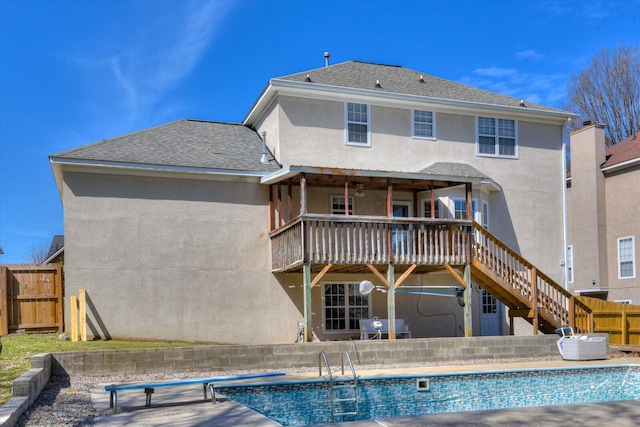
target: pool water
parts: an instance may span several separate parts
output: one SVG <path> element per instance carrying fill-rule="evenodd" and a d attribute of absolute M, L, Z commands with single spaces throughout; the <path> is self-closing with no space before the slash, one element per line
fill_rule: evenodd
<path fill-rule="evenodd" d="M 335 422 L 480 410 L 501 409 L 534 406 L 571 404 L 640 399 L 640 365 L 610 367 L 513 371 L 382 377 L 360 377 L 358 384 L 358 416 L 336 417 Z M 285 426 L 305 426 L 331 422 L 328 385 L 319 379 L 302 382 L 267 385 L 216 387 L 216 392 L 252 409 Z"/>

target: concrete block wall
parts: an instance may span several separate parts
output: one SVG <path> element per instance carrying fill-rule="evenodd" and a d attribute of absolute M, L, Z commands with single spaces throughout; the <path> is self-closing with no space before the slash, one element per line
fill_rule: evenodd
<path fill-rule="evenodd" d="M 403 363 L 416 363 L 441 360 L 491 359 L 559 355 L 556 345 L 557 335 L 513 336 L 458 338 L 441 338 L 398 340 L 341 341 L 275 345 L 261 345 L 203 346 L 183 348 L 171 348 L 105 351 L 53 353 L 52 373 L 57 375 L 170 374 L 185 372 L 210 372 L 230 370 L 284 370 L 291 367 L 318 367 L 320 351 L 325 351 L 332 366 L 339 366 L 342 350 L 348 350 L 355 365 L 387 365 Z"/>
<path fill-rule="evenodd" d="M 31 357 L 31 369 L 16 379 L 13 383 L 12 387 L 13 397 L 4 405 L 0 409 L 0 427 L 11 427 L 15 425 L 24 411 L 34 402 L 45 387 L 49 380 L 51 373 L 52 355 L 43 353 Z"/>

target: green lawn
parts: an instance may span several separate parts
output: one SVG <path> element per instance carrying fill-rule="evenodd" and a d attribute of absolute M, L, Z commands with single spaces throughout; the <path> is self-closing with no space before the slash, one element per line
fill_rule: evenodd
<path fill-rule="evenodd" d="M 83 342 L 74 342 L 59 339 L 57 334 L 13 334 L 0 337 L 2 344 L 2 351 L 0 355 L 0 406 L 5 404 L 12 396 L 12 384 L 14 380 L 31 368 L 30 356 L 41 353 L 49 353 L 71 351 L 106 350 L 172 347 L 194 346 L 191 344 L 172 342 L 121 341 L 117 340 L 95 340 Z"/>

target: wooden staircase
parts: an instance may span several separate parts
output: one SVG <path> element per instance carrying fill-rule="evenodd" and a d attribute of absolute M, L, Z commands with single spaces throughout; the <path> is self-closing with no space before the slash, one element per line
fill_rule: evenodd
<path fill-rule="evenodd" d="M 506 245 L 476 222 L 473 222 L 474 232 L 472 243 L 472 254 L 471 273 L 473 282 L 479 285 L 510 309 L 510 317 L 522 317 L 534 325 L 534 332 L 554 333 L 555 329 L 567 325 L 573 327 L 576 333 L 588 333 L 593 332 L 592 310 L 586 305 L 582 303 L 570 293 Z"/>

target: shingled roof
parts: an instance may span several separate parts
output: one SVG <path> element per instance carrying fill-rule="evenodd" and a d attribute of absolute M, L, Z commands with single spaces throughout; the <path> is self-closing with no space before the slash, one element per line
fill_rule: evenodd
<path fill-rule="evenodd" d="M 621 141 L 607 148 L 605 153 L 606 157 L 606 161 L 600 166 L 603 168 L 609 167 L 636 159 L 640 159 L 640 132 L 636 132 L 636 133 Z"/>
<path fill-rule="evenodd" d="M 271 172 L 280 169 L 274 161 L 264 164 L 260 162 L 262 151 L 262 140 L 255 131 L 241 124 L 235 124 L 185 119 L 162 125 L 55 154 L 50 157 L 59 161 L 63 159 L 122 164 L 133 164 L 243 171 Z"/>
<path fill-rule="evenodd" d="M 351 88 L 376 90 L 382 92 L 421 96 L 440 99 L 452 100 L 531 109 L 554 112 L 563 112 L 560 110 L 525 101 L 522 107 L 520 99 L 514 98 L 458 83 L 400 66 L 386 65 L 356 61 L 349 61 L 334 65 L 315 69 L 281 77 L 275 80 L 288 80 Z"/>

